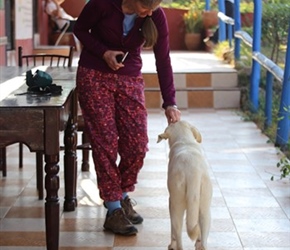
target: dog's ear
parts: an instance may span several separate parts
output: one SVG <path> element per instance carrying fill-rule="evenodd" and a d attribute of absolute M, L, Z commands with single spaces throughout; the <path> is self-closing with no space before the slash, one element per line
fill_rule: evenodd
<path fill-rule="evenodd" d="M 191 125 L 191 130 L 197 142 L 200 143 L 202 142 L 202 137 L 199 131 L 196 127 L 192 126 Z"/>
<path fill-rule="evenodd" d="M 168 139 L 168 134 L 166 133 L 161 133 L 163 134 L 159 134 L 158 137 L 157 143 L 159 143 L 161 140 L 166 139 L 164 140 Z"/>

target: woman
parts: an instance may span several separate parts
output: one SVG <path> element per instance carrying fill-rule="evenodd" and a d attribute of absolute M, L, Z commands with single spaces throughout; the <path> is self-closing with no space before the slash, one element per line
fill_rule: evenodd
<path fill-rule="evenodd" d="M 87 132 L 90 138 L 100 194 L 108 211 L 105 219 L 104 228 L 118 234 L 127 235 L 135 235 L 137 231 L 133 224 L 142 223 L 143 219 L 133 208 L 128 193 L 133 191 L 137 182 L 137 176 L 142 166 L 147 150 L 148 139 L 147 134 L 147 114 L 144 97 L 144 83 L 141 73 L 142 62 L 140 53 L 143 47 L 152 47 L 155 54 L 157 70 L 163 99 L 163 107 L 169 123 L 179 121 L 181 112 L 176 107 L 172 68 L 169 55 L 168 30 L 166 19 L 163 11 L 159 6 L 161 0 L 90 0 L 83 9 L 76 23 L 74 33 L 84 46 L 80 57 L 77 75 L 77 85 L 79 100 Z M 129 52 L 124 62 L 117 62 L 118 56 L 124 56 L 125 52 Z M 116 164 L 118 153 L 121 160 Z"/>

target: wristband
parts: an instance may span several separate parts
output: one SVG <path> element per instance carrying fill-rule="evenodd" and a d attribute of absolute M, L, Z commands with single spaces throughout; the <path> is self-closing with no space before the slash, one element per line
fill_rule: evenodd
<path fill-rule="evenodd" d="M 175 109 L 178 109 L 177 105 L 171 105 L 167 106 L 168 107 L 166 108 L 171 107 Z"/>

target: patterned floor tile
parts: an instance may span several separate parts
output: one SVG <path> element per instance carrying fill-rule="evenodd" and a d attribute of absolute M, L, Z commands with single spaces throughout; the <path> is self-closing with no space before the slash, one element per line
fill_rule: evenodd
<path fill-rule="evenodd" d="M 250 122 L 243 122 L 235 112 L 227 110 L 196 109 L 183 111 L 183 119 L 194 122 L 196 126 L 200 128 L 203 138 L 203 148 L 210 166 L 209 171 L 213 186 L 213 195 L 211 212 L 212 216 L 212 222 L 208 242 L 208 250 L 290 250 L 290 226 L 289 222 L 290 214 L 290 180 L 270 180 L 271 174 L 279 174 L 276 167 L 277 162 L 281 156 L 272 145 L 267 142 L 267 138 Z M 60 250 L 159 250 L 166 249 L 170 241 L 170 219 L 168 205 L 167 174 L 168 154 L 169 150 L 167 142 L 156 143 L 157 138 L 167 125 L 163 112 L 159 110 L 149 110 L 148 130 L 149 138 L 149 150 L 140 173 L 135 192 L 129 195 L 136 202 L 135 208 L 144 218 L 143 224 L 135 226 L 140 230 L 137 236 L 129 237 L 116 236 L 109 232 L 104 231 L 103 227 L 106 211 L 100 198 L 92 159 L 90 159 L 90 172 L 82 172 L 78 167 L 78 184 L 77 188 L 78 208 L 72 212 L 60 212 Z M 8 148 L 9 168 L 6 178 L 0 177 L 0 250 L 46 250 L 45 243 L 44 200 L 39 200 L 36 188 L 35 167 L 35 154 L 25 149 L 25 167 L 19 171 L 17 158 L 18 152 L 17 146 L 13 145 Z M 188 237 L 184 225 L 182 237 L 184 250 L 193 250 L 193 243 Z M 62 209 L 64 199 L 64 188 L 62 184 L 58 192 Z M 60 175 L 61 183 L 63 183 L 63 173 L 61 168 Z M 77 156 L 81 159 L 80 151 Z"/>

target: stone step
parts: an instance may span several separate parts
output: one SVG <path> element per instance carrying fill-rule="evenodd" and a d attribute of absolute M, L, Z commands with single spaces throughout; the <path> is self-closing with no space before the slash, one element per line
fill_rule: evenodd
<path fill-rule="evenodd" d="M 200 72 L 174 73 L 174 78 L 176 90 L 176 98 L 179 108 L 239 108 L 240 104 L 240 89 L 238 88 L 237 75 L 237 71 L 228 71 L 224 72 L 218 71 L 220 72 Z M 145 90 L 146 104 L 147 108 L 160 108 L 162 104 L 162 100 L 158 80 L 157 74 L 153 73 L 142 73 L 145 81 Z"/>

